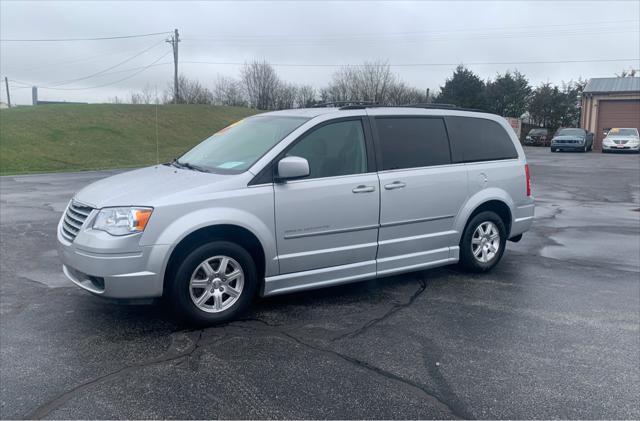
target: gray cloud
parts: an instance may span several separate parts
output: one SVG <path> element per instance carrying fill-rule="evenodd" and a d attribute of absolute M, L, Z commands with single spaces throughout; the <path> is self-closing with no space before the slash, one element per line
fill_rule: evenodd
<path fill-rule="evenodd" d="M 217 74 L 236 76 L 240 66 L 235 64 L 195 64 L 187 62 L 242 62 L 258 58 L 281 64 L 346 64 L 383 59 L 392 64 L 439 63 L 448 65 L 419 67 L 399 66 L 392 69 L 407 83 L 423 89 L 437 89 L 451 73 L 456 63 L 487 63 L 634 58 L 640 55 L 639 25 L 640 3 L 634 1 L 530 2 L 213 2 L 13 2 L 0 2 L 0 39 L 93 37 L 149 33 L 179 29 L 183 40 L 180 45 L 181 72 L 211 87 Z M 0 73 L 14 80 L 44 87 L 71 80 L 83 79 L 57 86 L 61 88 L 85 88 L 103 85 L 131 75 L 133 71 L 118 71 L 146 66 L 171 50 L 161 36 L 134 39 L 76 42 L 1 42 Z M 509 69 L 520 69 L 534 85 L 547 81 L 558 83 L 571 79 L 610 76 L 624 68 L 640 67 L 640 62 L 631 60 L 623 62 L 544 64 L 473 64 L 468 66 L 485 79 Z M 104 101 L 115 95 L 123 96 L 148 84 L 163 90 L 172 76 L 171 57 L 169 53 L 154 67 L 119 83 L 99 88 L 75 90 L 40 89 L 40 98 L 54 100 Z M 277 72 L 288 81 L 323 86 L 329 79 L 335 67 L 279 67 Z M 30 103 L 30 89 L 21 89 L 17 82 L 12 85 L 12 99 L 18 103 Z M 82 80 L 146 50 L 150 49 L 106 74 Z M 6 98 L 3 85 L 2 100 Z"/>

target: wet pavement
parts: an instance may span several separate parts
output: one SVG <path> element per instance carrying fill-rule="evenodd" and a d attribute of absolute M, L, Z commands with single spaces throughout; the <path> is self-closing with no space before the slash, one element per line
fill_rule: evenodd
<path fill-rule="evenodd" d="M 519 244 L 509 243 L 502 263 L 489 274 L 469 275 L 449 267 L 333 288 L 259 300 L 243 319 L 221 327 L 197 330 L 176 324 L 163 306 L 123 306 L 102 301 L 74 287 L 63 277 L 55 250 L 55 227 L 72 192 L 110 172 L 0 177 L 0 417 L 6 418 L 531 418 L 640 418 L 640 181 L 639 155 L 551 154 L 547 148 L 527 148 L 538 206 L 534 227 Z"/>

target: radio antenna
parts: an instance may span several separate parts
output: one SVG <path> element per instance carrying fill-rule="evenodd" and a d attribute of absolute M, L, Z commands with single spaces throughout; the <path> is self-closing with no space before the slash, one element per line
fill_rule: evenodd
<path fill-rule="evenodd" d="M 157 84 L 155 87 L 155 124 L 156 146 L 156 157 L 157 165 L 159 165 L 160 164 L 159 159 L 159 145 L 158 124 L 158 103 Z"/>

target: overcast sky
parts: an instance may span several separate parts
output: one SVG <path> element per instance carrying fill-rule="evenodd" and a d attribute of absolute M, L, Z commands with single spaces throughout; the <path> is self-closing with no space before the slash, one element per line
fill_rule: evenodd
<path fill-rule="evenodd" d="M 518 68 L 535 85 L 545 82 L 559 83 L 579 78 L 610 77 L 624 69 L 640 68 L 640 1 L 588 1 L 406 2 L 173 2 L 169 1 L 123 2 L 108 1 L 36 2 L 1 0 L 0 5 L 0 75 L 9 77 L 12 102 L 20 104 L 31 103 L 31 89 L 23 86 L 38 85 L 40 100 L 104 102 L 114 96 L 124 97 L 148 84 L 162 91 L 173 78 L 171 47 L 164 40 L 166 35 L 111 40 L 63 42 L 13 42 L 8 40 L 110 37 L 179 30 L 182 41 L 179 46 L 180 72 L 212 88 L 217 75 L 238 76 L 242 63 L 256 58 L 270 61 L 284 80 L 321 87 L 328 82 L 337 65 L 387 59 L 396 74 L 408 84 L 424 89 L 438 90 L 459 62 L 465 64 L 484 79 Z M 573 63 L 522 63 L 621 59 L 625 60 Z M 6 102 L 6 90 L 2 83 L 1 100 Z M 141 68 L 153 63 L 158 64 L 140 72 Z"/>

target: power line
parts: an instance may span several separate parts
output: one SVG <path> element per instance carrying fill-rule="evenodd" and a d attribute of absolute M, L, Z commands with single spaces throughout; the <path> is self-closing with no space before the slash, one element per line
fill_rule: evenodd
<path fill-rule="evenodd" d="M 494 65 L 559 64 L 586 63 L 613 62 L 640 62 L 640 58 L 613 58 L 611 59 L 592 59 L 570 60 L 537 61 L 485 62 L 467 62 L 463 61 L 444 63 L 389 63 L 389 67 L 418 67 L 441 66 L 456 66 L 460 64 L 467 66 Z M 104 76 L 135 71 L 134 73 L 116 81 L 101 85 L 91 87 L 75 88 L 70 88 L 42 87 L 42 89 L 63 90 L 76 90 L 93 89 L 111 85 L 130 78 L 150 68 L 161 66 L 172 65 L 174 61 L 158 62 L 172 51 L 169 51 L 148 65 L 119 70 L 101 74 Z M 344 63 L 270 63 L 273 67 L 363 67 L 368 65 L 361 63 L 354 64 Z M 229 65 L 236 65 L 243 66 L 246 62 L 181 61 L 181 64 Z M 38 84 L 12 79 L 8 81 L 22 85 L 13 89 L 23 89 L 30 88 Z"/>
<path fill-rule="evenodd" d="M 168 51 L 162 55 L 148 65 L 143 67 L 137 71 L 123 78 L 114 81 L 99 85 L 88 87 L 69 88 L 47 87 L 39 87 L 39 89 L 58 90 L 67 90 L 71 91 L 82 90 L 95 89 L 104 87 L 116 84 L 131 78 L 137 75 L 154 66 L 158 62 L 172 52 Z"/>
<path fill-rule="evenodd" d="M 28 72 L 33 70 L 37 70 L 45 68 L 49 69 L 51 68 L 63 66 L 75 63 L 92 61 L 116 55 L 123 55 L 124 53 L 128 53 L 132 50 L 127 49 L 127 50 L 120 49 L 116 51 L 107 51 L 99 54 L 95 54 L 90 56 L 86 56 L 81 58 L 76 58 L 69 60 L 55 62 L 51 62 L 33 67 L 25 67 L 13 69 L 14 68 L 8 68 L 11 70 L 5 70 L 6 73 Z"/>
<path fill-rule="evenodd" d="M 0 39 L 0 42 L 62 42 L 85 41 L 114 40 L 119 39 L 124 39 L 146 37 L 160 35 L 165 35 L 171 32 L 169 31 L 164 31 L 164 32 L 130 35 L 116 36 L 106 37 L 84 38 L 67 38 L 51 39 L 53 38 L 45 39 Z"/>
<path fill-rule="evenodd" d="M 458 62 L 440 63 L 388 63 L 392 67 L 416 67 L 439 66 L 455 66 L 460 64 L 467 65 L 505 65 L 528 64 L 560 64 L 577 63 L 608 62 L 639 61 L 640 58 L 622 58 L 618 59 L 597 59 L 575 60 L 538 61 L 524 61 L 502 62 L 466 62 L 462 61 Z M 268 63 L 273 66 L 280 67 L 340 67 L 344 66 L 355 67 L 360 67 L 367 66 L 367 64 L 327 63 Z M 200 61 L 181 61 L 182 64 L 199 64 L 222 65 L 243 65 L 247 62 L 222 62 Z M 167 64 L 169 63 L 160 63 L 157 65 Z"/>
<path fill-rule="evenodd" d="M 391 39 L 383 37 L 377 39 L 373 36 L 369 38 L 351 39 L 341 39 L 337 38 L 319 39 L 290 38 L 280 40 L 270 39 L 223 40 L 215 38 L 183 38 L 189 42 L 214 44 L 218 47 L 298 47 L 343 44 L 348 41 L 368 44 L 384 42 L 403 43 L 445 42 L 489 40 L 495 39 L 542 38 L 554 37 L 599 36 L 614 34 L 639 33 L 639 29 L 612 28 L 599 30 L 578 29 L 562 31 L 535 31 L 512 33 L 491 33 L 465 34 L 461 36 L 439 35 L 440 36 L 401 38 Z"/>
<path fill-rule="evenodd" d="M 534 29 L 537 33 L 543 28 L 549 28 L 576 27 L 584 30 L 593 31 L 595 26 L 599 26 L 618 25 L 622 23 L 634 23 L 640 26 L 640 21 L 633 19 L 625 20 L 588 22 L 583 22 L 555 24 L 524 25 L 488 28 L 458 28 L 438 30 L 422 31 L 411 31 L 378 33 L 358 33 L 324 34 L 320 35 L 316 34 L 305 35 L 295 34 L 295 39 L 333 39 L 342 40 L 353 37 L 376 37 L 399 36 L 429 34 L 447 34 L 461 32 L 470 32 L 501 31 L 530 29 Z M 256 35 L 219 35 L 214 37 L 197 35 L 190 39 L 217 40 L 246 40 L 259 39 L 257 40 L 271 39 L 275 40 L 282 39 L 290 40 L 293 35 L 287 34 L 258 34 Z"/>
<path fill-rule="evenodd" d="M 82 77 L 59 82 L 53 82 L 52 87 L 55 87 L 75 82 L 92 78 L 97 76 L 102 75 L 109 71 L 126 63 L 146 53 L 150 50 L 156 47 L 164 42 L 164 40 L 159 42 L 152 45 L 120 62 L 107 68 L 95 73 Z"/>

